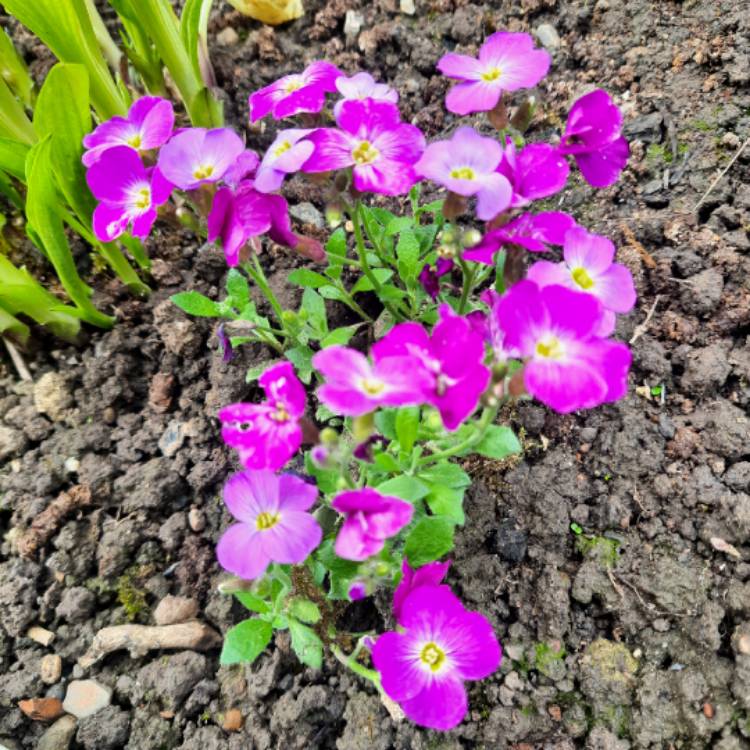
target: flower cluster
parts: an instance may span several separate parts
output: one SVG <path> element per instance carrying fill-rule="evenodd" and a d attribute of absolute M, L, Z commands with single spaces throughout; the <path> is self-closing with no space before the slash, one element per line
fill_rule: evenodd
<path fill-rule="evenodd" d="M 319 667 L 323 640 L 346 665 L 368 677 L 418 724 L 446 731 L 460 722 L 468 710 L 464 681 L 482 679 L 499 667 L 501 650 L 490 623 L 481 614 L 467 611 L 445 582 L 454 527 L 463 522 L 462 494 L 470 479 L 450 458 L 473 452 L 497 459 L 521 449 L 510 429 L 493 424 L 503 401 L 530 396 L 563 413 L 615 401 L 626 393 L 630 358 L 628 347 L 613 338 L 617 317 L 635 306 L 635 289 L 629 269 L 615 262 L 615 247 L 607 238 L 591 233 L 565 212 L 536 210 L 532 203 L 557 195 L 570 180 L 571 158 L 588 184 L 601 189 L 614 183 L 628 160 L 620 113 L 607 92 L 596 90 L 573 103 L 564 131 L 554 143 L 526 143 L 517 113 L 510 113 L 511 93 L 536 86 L 549 70 L 550 58 L 527 34 L 499 32 L 487 38 L 476 58 L 450 52 L 437 68 L 454 82 L 445 103 L 456 116 L 485 111 L 499 134 L 475 123 L 429 143 L 419 128 L 401 118 L 398 93 L 363 71 L 350 77 L 328 62 L 318 61 L 250 95 L 250 120 L 299 118 L 279 131 L 261 157 L 230 129 L 175 129 L 171 105 L 156 98 L 138 100 L 127 116 L 104 123 L 85 140 L 89 182 L 99 203 L 94 217 L 97 237 L 108 241 L 127 231 L 144 238 L 172 192 L 180 189 L 204 222 L 208 241 L 221 241 L 229 266 L 242 266 L 270 301 L 275 320 L 260 317 L 247 290 L 235 283 L 227 303 L 209 308 L 259 334 L 259 339 L 290 359 L 270 366 L 258 379 L 263 401 L 233 403 L 219 411 L 223 439 L 236 453 L 244 469 L 227 480 L 223 500 L 236 521 L 223 532 L 216 551 L 222 567 L 239 578 L 240 600 L 259 616 L 248 628 L 268 639 L 273 629 L 290 629 L 292 646 L 305 663 Z M 374 637 L 369 673 L 356 659 L 362 641 L 348 660 L 338 652 L 327 598 L 360 599 L 397 582 L 392 608 L 398 629 Z M 316 240 L 294 234 L 282 188 L 295 174 L 315 182 L 331 209 L 348 214 L 358 259 L 349 259 L 345 228 L 326 253 Z M 299 312 L 283 310 L 259 267 L 245 262 L 263 234 L 317 261 L 329 261 L 325 274 L 299 269 L 293 273 L 307 287 Z M 384 310 L 366 336 L 352 340 L 358 325 L 329 332 L 324 299 L 343 301 L 369 325 L 375 322 L 352 296 L 372 292 Z M 364 195 L 410 196 L 412 218 L 363 207 Z M 422 182 L 445 191 L 444 203 L 418 205 Z M 341 282 L 345 262 L 362 271 L 362 279 L 350 289 Z M 305 385 L 315 378 L 314 420 L 308 416 Z M 231 340 L 220 327 L 225 354 L 231 358 Z M 421 223 L 428 213 L 437 215 L 432 225 Z"/>

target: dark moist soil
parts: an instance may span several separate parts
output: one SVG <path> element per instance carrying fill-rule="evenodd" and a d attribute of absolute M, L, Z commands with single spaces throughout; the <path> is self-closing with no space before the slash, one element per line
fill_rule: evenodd
<path fill-rule="evenodd" d="M 212 20 L 213 55 L 231 123 L 244 129 L 248 93 L 320 56 L 351 72 L 363 68 L 400 89 L 403 112 L 434 138 L 456 126 L 442 106 L 446 85 L 433 66 L 447 48 L 473 53 L 485 35 L 499 28 L 536 31 L 554 55 L 553 70 L 539 91 L 542 108 L 531 138 L 546 138 L 558 129 L 572 100 L 594 86 L 603 85 L 622 103 L 633 157 L 618 186 L 595 192 L 576 178 L 560 205 L 591 229 L 612 236 L 637 280 L 639 308 L 619 323 L 618 337 L 635 342 L 630 394 L 619 403 L 579 415 L 559 416 L 529 402 L 508 414 L 527 444 L 524 458 L 505 463 L 477 462 L 449 581 L 465 603 L 489 616 L 506 649 L 501 671 L 470 689 L 471 713 L 458 729 L 444 736 L 391 720 L 372 690 L 328 660 L 320 673 L 298 665 L 284 636 L 251 667 L 218 668 L 218 651 L 153 652 L 135 660 L 122 650 L 85 671 L 75 664 L 102 627 L 127 622 L 153 623 L 153 609 L 168 593 L 196 599 L 201 620 L 223 632 L 244 615 L 233 599 L 218 594 L 213 546 L 229 520 L 218 495 L 235 461 L 219 440 L 215 413 L 222 404 L 255 395 L 244 383 L 245 369 L 270 357 L 260 347 L 248 347 L 230 364 L 222 363 L 211 324 L 187 320 L 166 299 L 186 287 L 217 296 L 226 270 L 221 253 L 164 227 L 150 242 L 155 290 L 149 301 L 136 301 L 103 274 L 94 279 L 98 303 L 114 308 L 121 320 L 111 332 L 90 332 L 84 346 L 72 347 L 42 339 L 28 356 L 34 383 L 19 382 L 7 363 L 0 382 L 0 532 L 0 745 L 15 750 L 35 748 L 47 725 L 27 719 L 17 706 L 19 699 L 64 695 L 68 681 L 84 675 L 113 690 L 112 706 L 79 723 L 69 747 L 91 750 L 233 750 L 535 748 L 610 750 L 676 748 L 734 750 L 750 747 L 750 234 L 750 148 L 695 211 L 696 202 L 750 134 L 750 13 L 737 0 L 570 0 L 526 0 L 497 3 L 417 0 L 414 17 L 399 12 L 397 0 L 308 2 L 305 19 L 279 30 L 264 28 L 224 7 Z M 59 522 L 30 560 L 19 557 L 16 544 L 31 522 L 63 492 L 79 485 L 91 492 L 91 503 Z M 284 290 L 286 273 L 299 261 L 275 249 L 264 257 L 276 287 L 292 305 L 296 293 Z M 319 189 L 294 182 L 289 191 L 306 205 L 302 220 L 321 225 Z M 15 35 L 40 76 L 52 60 L 26 32 Z M 50 687 L 40 679 L 40 659 L 48 653 L 62 657 L 62 679 Z M 47 648 L 25 635 L 34 624 L 55 633 Z M 228 710 L 238 709 L 245 723 L 237 733 L 222 729 Z M 262 148 L 273 135 L 261 125 L 247 134 L 250 145 Z M 390 623 L 385 596 L 377 599 L 386 624 Z"/>

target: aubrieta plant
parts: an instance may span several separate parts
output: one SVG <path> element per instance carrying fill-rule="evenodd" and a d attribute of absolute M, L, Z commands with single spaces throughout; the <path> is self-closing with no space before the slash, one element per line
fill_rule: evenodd
<path fill-rule="evenodd" d="M 617 314 L 628 313 L 636 303 L 633 281 L 608 239 L 588 232 L 567 214 L 532 206 L 564 189 L 571 155 L 589 184 L 602 188 L 615 182 L 628 160 L 620 113 L 607 93 L 597 89 L 575 101 L 557 143 L 526 144 L 523 133 L 534 114 L 532 96 L 514 106 L 508 93 L 536 86 L 549 70 L 550 57 L 525 34 L 497 32 L 484 41 L 477 58 L 450 53 L 437 67 L 456 82 L 447 95 L 447 109 L 460 116 L 486 111 L 490 124 L 481 130 L 461 124 L 448 138 L 428 143 L 419 128 L 401 120 L 397 92 L 364 72 L 348 77 L 328 62 L 315 62 L 299 74 L 288 75 L 249 96 L 250 120 L 300 118 L 279 131 L 263 157 L 248 149 L 233 130 L 189 128 L 174 132 L 171 108 L 156 98 L 137 102 L 127 117 L 104 123 L 87 140 L 88 181 L 99 202 L 93 226 L 106 242 L 127 229 L 144 238 L 177 190 L 180 214 L 223 245 L 229 267 L 226 298 L 217 302 L 190 291 L 172 298 L 187 313 L 223 319 L 218 332 L 227 361 L 244 341 L 265 342 L 280 358 L 255 377 L 266 395 L 261 402 L 227 404 L 219 414 L 224 442 L 235 450 L 243 467 L 224 486 L 224 503 L 235 520 L 218 542 L 218 561 L 233 576 L 221 586 L 255 614 L 227 632 L 221 663 L 253 662 L 279 630 L 289 630 L 293 650 L 306 665 L 320 669 L 325 650 L 377 688 L 387 706 L 426 727 L 447 731 L 461 722 L 468 710 L 465 682 L 484 679 L 499 667 L 502 649 L 486 616 L 467 610 L 445 580 L 456 527 L 464 524 L 463 496 L 471 481 L 458 462 L 470 453 L 501 460 L 522 449 L 511 428 L 495 423 L 503 404 L 530 396 L 563 414 L 617 400 L 625 394 L 631 357 L 628 347 L 612 338 Z M 326 197 L 328 220 L 336 228 L 325 246 L 293 232 L 282 190 L 286 178 L 307 173 Z M 270 287 L 258 258 L 261 234 L 323 265 L 294 270 L 288 279 L 304 288 L 300 310 L 285 310 Z M 340 630 L 342 607 L 382 589 L 394 589 L 389 631 L 353 633 Z M 325 300 L 338 300 L 360 317 L 361 323 L 329 329 Z M 423 203 L 419 187 L 425 182 L 448 192 L 446 198 Z M 395 196 L 396 213 L 370 203 L 371 196 Z M 248 276 L 269 304 L 262 312 L 252 299 Z M 330 94 L 337 98 L 330 114 L 325 107 Z"/>

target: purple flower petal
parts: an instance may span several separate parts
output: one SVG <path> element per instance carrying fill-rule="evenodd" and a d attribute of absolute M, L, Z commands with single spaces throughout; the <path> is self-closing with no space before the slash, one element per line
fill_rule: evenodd
<path fill-rule="evenodd" d="M 258 533 L 248 524 L 241 523 L 230 526 L 224 533 L 217 544 L 216 552 L 219 563 L 226 570 L 246 580 L 256 579 L 262 576 L 271 561 L 263 551 L 258 539 Z"/>
<path fill-rule="evenodd" d="M 320 543 L 322 538 L 322 529 L 313 516 L 307 513 L 282 508 L 280 510 L 280 519 L 276 525 L 260 534 L 260 542 L 263 553 L 275 562 L 286 564 L 297 564 L 303 562 Z"/>
<path fill-rule="evenodd" d="M 402 701 L 400 705 L 409 719 L 422 726 L 442 731 L 448 731 L 458 725 L 464 718 L 468 710 L 468 699 L 463 683 L 459 678 L 448 677 L 444 679 L 434 679 L 428 683 L 420 693 L 413 698 Z"/>

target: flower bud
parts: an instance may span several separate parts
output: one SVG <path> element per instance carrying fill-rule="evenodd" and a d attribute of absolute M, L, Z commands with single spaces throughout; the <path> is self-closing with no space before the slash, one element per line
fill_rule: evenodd
<path fill-rule="evenodd" d="M 480 242 L 482 238 L 482 234 L 476 229 L 469 229 L 462 234 L 461 239 L 461 244 L 463 248 L 472 247 Z"/>
<path fill-rule="evenodd" d="M 364 581 L 355 581 L 349 586 L 348 597 L 351 601 L 357 601 L 363 599 L 367 596 L 367 588 Z"/>
<path fill-rule="evenodd" d="M 310 457 L 313 463 L 319 468 L 325 468 L 327 464 L 330 454 L 328 448 L 323 445 L 315 445 L 310 452 Z"/>
<path fill-rule="evenodd" d="M 294 324 L 298 322 L 298 318 L 297 314 L 293 311 L 289 310 L 283 310 L 281 317 L 282 323 L 285 325 L 290 325 Z"/>
<path fill-rule="evenodd" d="M 353 419 L 352 430 L 354 437 L 357 442 L 363 442 L 367 440 L 374 431 L 374 412 L 370 412 L 368 413 Z"/>
<path fill-rule="evenodd" d="M 333 446 L 338 443 L 339 436 L 337 432 L 332 428 L 328 427 L 321 430 L 320 435 L 320 439 L 322 444 L 329 447 Z"/>

